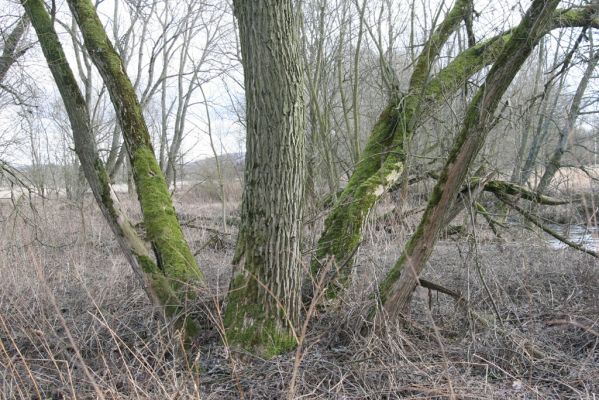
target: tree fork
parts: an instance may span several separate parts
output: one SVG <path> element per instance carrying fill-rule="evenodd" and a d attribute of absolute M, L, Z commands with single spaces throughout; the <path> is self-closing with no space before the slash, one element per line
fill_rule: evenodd
<path fill-rule="evenodd" d="M 141 108 L 132 85 L 125 71 L 122 61 L 107 36 L 91 1 L 87 0 L 69 0 L 68 4 L 77 22 L 83 36 L 85 45 L 91 57 L 106 85 L 117 114 L 127 148 L 138 195 L 142 210 L 145 229 L 148 239 L 152 242 L 158 264 L 177 290 L 182 289 L 185 293 L 186 285 L 193 282 L 203 283 L 203 276 L 185 239 L 176 215 L 165 179 L 159 167 L 154 154 L 151 141 Z"/>
<path fill-rule="evenodd" d="M 427 208 L 416 231 L 405 247 L 401 256 L 380 286 L 381 303 L 386 315 L 397 317 L 406 307 L 417 284 L 419 276 L 434 247 L 448 211 L 455 199 L 470 166 L 484 143 L 495 111 L 503 95 L 516 74 L 536 44 L 549 22 L 553 11 L 560 0 L 534 0 L 519 26 L 514 29 L 511 37 L 489 73 L 483 86 L 478 90 L 467 111 L 464 127 L 454 142 L 454 146 L 430 198 Z"/>
<path fill-rule="evenodd" d="M 503 33 L 473 46 L 464 51 L 433 77 L 428 77 L 428 73 L 419 73 L 420 79 L 411 78 L 412 84 L 420 89 L 391 103 L 381 114 L 371 133 L 369 140 L 353 173 L 325 221 L 325 227 L 319 239 L 315 256 L 311 264 L 312 275 L 316 277 L 326 257 L 333 256 L 338 264 L 343 262 L 350 254 L 354 254 L 362 238 L 363 227 L 371 209 L 390 186 L 393 186 L 392 180 L 398 178 L 404 170 L 405 157 L 403 151 L 403 144 L 410 139 L 419 118 L 424 111 L 432 109 L 440 104 L 445 95 L 452 93 L 460 87 L 467 78 L 496 61 L 515 31 L 511 29 Z M 548 32 L 556 28 L 586 26 L 599 27 L 599 19 L 591 5 L 572 9 L 554 11 L 549 22 L 537 33 L 537 40 Z M 344 268 L 339 272 L 338 283 L 332 282 L 326 297 L 335 297 L 342 288 L 346 285 L 353 266 L 353 262 L 346 262 Z M 437 35 L 434 48 L 439 48 L 441 41 Z M 429 63 L 434 61 L 429 54 L 426 58 Z M 422 62 L 420 54 L 418 63 Z"/>
<path fill-rule="evenodd" d="M 140 280 L 151 302 L 156 306 L 165 305 L 165 314 L 170 317 L 177 316 L 181 307 L 176 295 L 166 278 L 152 259 L 148 250 L 149 245 L 139 236 L 119 205 L 119 201 L 110 184 L 109 176 L 103 163 L 98 154 L 90 123 L 89 110 L 72 71 L 66 59 L 62 46 L 54 29 L 51 18 L 42 0 L 22 0 L 22 4 L 26 11 L 38 36 L 41 47 L 64 103 L 73 132 L 74 146 L 85 176 L 89 184 L 97 204 L 114 234 L 120 247 L 133 270 Z M 192 320 L 177 322 L 188 332 L 198 330 Z"/>

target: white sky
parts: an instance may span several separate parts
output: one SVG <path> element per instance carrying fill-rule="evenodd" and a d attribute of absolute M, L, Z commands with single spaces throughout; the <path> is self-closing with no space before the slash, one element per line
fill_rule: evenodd
<path fill-rule="evenodd" d="M 40 50 L 36 47 L 29 51 L 14 70 L 11 78 L 13 83 L 30 84 L 35 83 L 37 97 L 31 101 L 38 105 L 36 113 L 42 118 L 41 123 L 34 124 L 34 135 L 38 137 L 36 141 L 41 147 L 40 154 L 45 155 L 51 163 L 63 155 L 64 132 L 57 127 L 66 125 L 55 117 L 60 99 Z M 222 153 L 242 152 L 244 148 L 244 134 L 242 126 L 235 123 L 236 119 L 231 107 L 231 96 L 242 99 L 242 89 L 229 76 L 216 77 L 203 86 L 209 100 L 214 137 L 218 151 Z M 2 102 L 7 97 L 3 95 L 0 99 L 0 159 L 19 164 L 30 163 L 31 149 L 27 124 L 23 117 L 22 108 L 7 106 Z M 475 2 L 475 9 L 480 15 L 475 21 L 477 39 L 492 36 L 516 24 L 531 1 L 512 0 L 504 1 L 481 0 Z M 188 113 L 188 119 L 183 147 L 184 159 L 188 161 L 212 156 L 206 129 L 205 109 L 198 92 Z M 453 0 L 416 0 L 417 29 L 429 28 L 439 6 L 445 11 L 453 4 Z M 409 0 L 391 0 L 397 7 L 393 23 L 399 30 L 409 25 L 405 19 L 409 17 Z M 0 5 L 6 12 L 4 17 L 0 17 L 0 24 L 21 13 L 19 2 L 8 0 L 0 0 Z M 154 122 L 160 120 L 159 107 L 160 93 L 158 92 L 146 113 L 151 131 L 157 131 Z M 111 35 L 111 20 L 113 16 L 114 0 L 104 0 L 99 9 L 100 18 L 106 22 Z M 232 32 L 232 17 L 229 13 L 225 26 L 230 30 L 219 45 L 220 50 L 235 53 Z M 59 29 L 61 40 L 74 70 L 75 65 L 70 37 L 63 29 Z M 69 23 L 68 8 L 64 1 L 57 1 L 57 18 Z M 197 47 L 191 54 L 200 55 L 205 38 L 205 32 L 201 29 L 192 44 Z M 145 44 L 148 52 L 153 39 L 157 39 L 160 33 L 154 24 L 149 38 Z M 238 81 L 243 81 L 240 66 L 236 64 L 230 74 Z M 366 0 L 369 12 L 375 17 L 377 10 L 373 1 Z M 137 66 L 133 60 L 127 68 L 133 81 Z M 123 13 L 119 19 L 123 27 L 127 25 L 128 15 Z M 171 73 L 179 66 L 176 58 L 169 64 Z M 404 31 L 398 46 L 405 45 L 408 32 Z M 211 0 L 214 5 L 226 6 L 225 0 Z M 176 8 L 182 3 L 171 0 L 168 5 Z M 173 99 L 175 86 L 171 86 L 168 100 Z M 353 4 L 353 0 L 329 0 L 338 2 L 347 1 Z M 229 59 L 225 61 L 230 65 L 236 62 Z M 125 11 L 125 5 L 120 5 L 121 10 Z M 225 56 L 219 56 L 224 63 Z M 407 50 L 399 48 L 402 53 Z M 100 81 L 97 75 L 95 81 Z"/>
<path fill-rule="evenodd" d="M 28 52 L 11 72 L 11 77 L 6 83 L 22 84 L 28 81 L 35 83 L 36 98 L 31 99 L 33 113 L 44 120 L 42 133 L 38 128 L 34 134 L 38 137 L 37 144 L 41 144 L 40 153 L 45 153 L 48 162 L 52 162 L 61 157 L 64 133 L 54 124 L 57 120 L 51 111 L 61 103 L 59 94 L 52 79 L 41 50 L 37 46 Z M 232 96 L 243 96 L 237 85 L 231 83 L 225 75 L 213 79 L 203 85 L 210 107 L 213 135 L 217 152 L 224 153 L 244 151 L 244 135 L 242 127 L 235 123 L 236 117 L 230 109 L 230 97 L 222 87 L 227 83 Z M 30 164 L 31 156 L 30 133 L 27 124 L 23 120 L 23 108 L 2 104 L 0 111 L 0 159 L 17 164 Z M 185 155 L 183 160 L 188 161 L 212 156 L 207 130 L 205 106 L 201 102 L 200 91 L 196 91 L 189 108 L 182 151 Z M 153 121 L 160 122 L 160 92 L 157 92 L 146 111 L 146 119 L 150 130 L 154 133 L 160 128 Z M 71 66 L 77 77 L 77 69 L 70 35 L 57 24 L 57 30 Z M 101 3 L 99 10 L 100 18 L 107 24 L 107 31 L 111 36 L 114 1 L 107 0 Z M 9 1 L 1 0 L 0 7 L 9 10 L 4 18 L 0 18 L 0 24 L 9 19 L 13 19 L 22 12 L 19 5 Z M 57 18 L 70 25 L 70 19 L 67 3 L 58 1 L 57 6 Z M 193 44 L 201 47 L 195 51 L 198 55 L 205 40 L 204 32 L 200 31 L 194 39 Z M 136 79 L 137 65 L 135 56 L 127 68 L 132 81 Z M 146 59 L 153 40 L 157 39 L 161 33 L 157 28 L 146 41 Z M 168 102 L 175 99 L 176 83 L 173 79 L 169 84 Z M 178 54 L 169 63 L 169 74 L 175 74 L 178 67 Z M 119 17 L 124 31 L 128 16 L 121 12 L 123 18 Z M 174 120 L 172 115 L 168 129 L 172 132 Z M 29 33 L 29 38 L 36 39 L 32 27 Z M 242 79 L 241 71 L 238 67 L 236 79 Z M 94 73 L 94 81 L 99 83 L 100 77 Z M 184 85 L 187 86 L 189 79 L 185 78 Z M 206 79 L 208 72 L 199 78 Z M 162 66 L 158 65 L 158 76 Z M 0 100 L 9 98 L 5 94 Z M 125 8 L 121 3 L 120 7 L 123 12 Z M 59 121 L 60 125 L 64 126 L 64 121 Z M 146 77 L 146 70 L 141 76 Z"/>

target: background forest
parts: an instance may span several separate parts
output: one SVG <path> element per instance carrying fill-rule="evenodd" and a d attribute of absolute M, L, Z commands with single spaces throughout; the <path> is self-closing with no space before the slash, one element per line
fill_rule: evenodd
<path fill-rule="evenodd" d="M 599 3 L 594 1 L 380 0 L 20 0 L 0 0 L 0 335 L 0 399 L 287 398 L 389 399 L 398 398 L 596 398 L 599 394 L 599 202 L 598 123 Z"/>

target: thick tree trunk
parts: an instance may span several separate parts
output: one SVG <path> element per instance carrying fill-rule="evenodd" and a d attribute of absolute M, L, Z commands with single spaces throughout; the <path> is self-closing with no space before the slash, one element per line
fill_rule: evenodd
<path fill-rule="evenodd" d="M 85 45 L 107 88 L 116 111 L 127 149 L 137 193 L 141 206 L 145 232 L 156 256 L 158 265 L 183 303 L 194 292 L 189 290 L 191 284 L 203 284 L 203 276 L 185 239 L 176 215 L 165 180 L 156 160 L 148 131 L 139 102 L 119 56 L 108 38 L 92 4 L 89 0 L 72 0 L 68 2 L 83 36 Z"/>
<path fill-rule="evenodd" d="M 89 110 L 72 71 L 67 61 L 49 15 L 42 0 L 21 0 L 39 39 L 41 47 L 64 103 L 73 132 L 75 151 L 80 161 L 85 177 L 89 184 L 95 199 L 102 213 L 116 237 L 118 244 L 141 282 L 144 289 L 154 304 L 167 306 L 165 310 L 168 316 L 174 316 L 179 310 L 180 303 L 166 278 L 153 260 L 148 249 L 149 245 L 139 236 L 121 209 L 116 195 L 112 189 L 106 169 L 98 154 L 90 122 Z M 195 331 L 195 325 L 191 322 L 186 323 L 186 331 Z"/>
<path fill-rule="evenodd" d="M 304 176 L 304 125 L 303 70 L 298 37 L 298 16 L 294 11 L 291 0 L 278 1 L 254 0 L 234 0 L 234 10 L 239 24 L 246 97 L 247 128 L 245 185 L 242 204 L 242 221 L 234 262 L 236 266 L 230 286 L 225 315 L 228 342 L 267 356 L 271 356 L 294 347 L 298 341 L 294 330 L 300 319 L 301 255 L 299 248 L 301 229 Z"/>
<path fill-rule="evenodd" d="M 380 286 L 381 303 L 387 316 L 395 317 L 404 310 L 418 281 L 418 276 L 423 269 L 433 249 L 448 213 L 464 180 L 470 166 L 484 143 L 494 113 L 503 95 L 516 74 L 536 44 L 540 35 L 544 31 L 559 0 L 534 0 L 519 26 L 513 30 L 512 36 L 489 73 L 485 83 L 476 94 L 467 111 L 464 127 L 458 136 L 440 177 L 433 191 L 426 210 L 415 233 L 406 246 L 400 258 Z"/>
<path fill-rule="evenodd" d="M 312 274 L 316 275 L 327 258 L 332 257 L 344 268 L 337 273 L 337 279 L 331 281 L 327 291 L 328 297 L 334 297 L 347 282 L 353 265 L 350 258 L 361 242 L 363 227 L 371 209 L 385 192 L 403 173 L 405 160 L 404 143 L 410 139 L 421 116 L 439 106 L 443 98 L 459 89 L 468 78 L 486 66 L 494 63 L 513 34 L 511 30 L 467 49 L 434 76 L 430 76 L 430 67 L 448 36 L 459 26 L 460 18 L 468 9 L 468 1 L 455 3 L 452 10 L 430 39 L 417 59 L 408 94 L 392 102 L 382 113 L 372 131 L 369 140 L 351 177 L 325 221 L 325 228 L 319 240 L 316 253 L 311 265 Z M 561 10 L 555 11 L 550 22 L 539 33 L 537 39 L 552 29 L 568 26 L 599 26 L 599 20 L 595 15 L 592 7 L 583 7 L 566 11 Z"/>

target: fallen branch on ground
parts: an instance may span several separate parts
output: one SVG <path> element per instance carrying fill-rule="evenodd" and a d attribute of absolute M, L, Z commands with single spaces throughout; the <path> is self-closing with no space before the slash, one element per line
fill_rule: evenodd
<path fill-rule="evenodd" d="M 515 196 L 544 205 L 559 205 L 568 204 L 581 201 L 578 198 L 565 200 L 563 199 L 559 199 L 544 195 L 542 195 L 523 186 L 511 182 L 505 181 L 493 180 L 485 184 L 484 190 L 496 194 L 511 195 Z"/>

